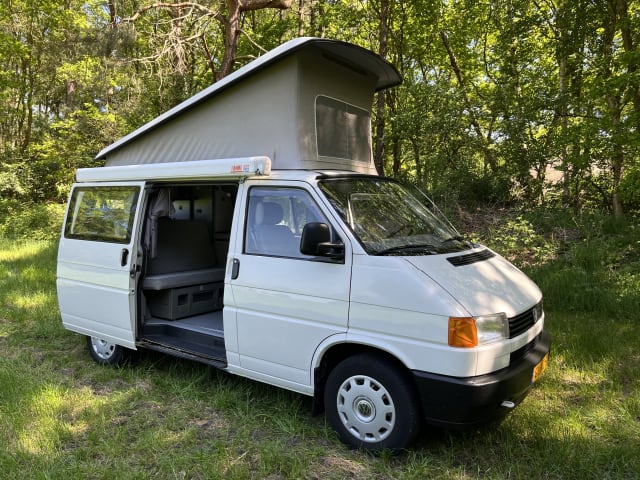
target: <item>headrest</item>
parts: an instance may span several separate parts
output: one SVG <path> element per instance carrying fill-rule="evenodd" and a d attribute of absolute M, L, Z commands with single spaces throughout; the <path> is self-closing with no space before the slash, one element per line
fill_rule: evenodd
<path fill-rule="evenodd" d="M 283 212 L 282 208 L 279 204 L 272 202 L 262 202 L 257 205 L 256 210 L 256 223 L 259 225 L 274 225 L 278 224 L 282 221 L 283 217 Z"/>

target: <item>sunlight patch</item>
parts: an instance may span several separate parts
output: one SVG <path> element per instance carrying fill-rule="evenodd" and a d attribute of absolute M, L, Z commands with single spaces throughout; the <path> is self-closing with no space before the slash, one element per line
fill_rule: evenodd
<path fill-rule="evenodd" d="M 40 253 L 50 246 L 51 242 L 47 241 L 32 241 L 24 242 L 8 241 L 6 242 L 0 242 L 0 261 L 6 260 L 7 261 L 11 261 L 28 259 Z"/>
<path fill-rule="evenodd" d="M 360 463 L 346 458 L 334 456 L 321 458 L 321 462 L 328 472 L 334 473 L 337 472 L 342 472 L 353 478 L 361 478 L 367 471 L 366 467 Z M 323 478 L 321 474 L 319 478 Z M 328 473 L 326 477 L 330 476 Z"/>
<path fill-rule="evenodd" d="M 87 392 L 73 394 L 61 386 L 47 385 L 41 390 L 33 392 L 30 403 L 27 407 L 29 412 L 23 412 L 30 417 L 18 437 L 17 443 L 19 448 L 31 454 L 51 453 L 59 449 L 61 445 L 70 439 L 84 435 L 88 428 L 88 423 L 83 419 L 84 413 L 90 405 L 86 398 Z"/>
<path fill-rule="evenodd" d="M 11 303 L 11 307 L 18 308 L 24 308 L 24 309 L 41 307 L 45 305 L 51 301 L 51 296 L 49 293 L 41 292 L 33 292 L 33 293 L 17 296 L 14 299 Z"/>

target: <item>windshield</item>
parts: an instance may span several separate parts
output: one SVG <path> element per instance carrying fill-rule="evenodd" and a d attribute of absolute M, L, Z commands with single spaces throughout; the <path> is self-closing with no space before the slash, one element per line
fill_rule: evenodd
<path fill-rule="evenodd" d="M 446 220 L 426 196 L 420 193 L 414 194 L 393 180 L 376 177 L 340 177 L 322 180 L 319 185 L 324 194 L 370 255 L 417 255 L 449 253 L 468 249 L 470 246 Z"/>

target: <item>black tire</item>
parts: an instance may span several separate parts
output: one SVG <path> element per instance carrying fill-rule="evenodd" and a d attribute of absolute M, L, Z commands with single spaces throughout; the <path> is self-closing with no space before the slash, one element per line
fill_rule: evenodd
<path fill-rule="evenodd" d="M 408 373 L 383 357 L 372 354 L 360 354 L 348 358 L 339 363 L 330 373 L 325 384 L 324 401 L 327 419 L 342 441 L 348 445 L 373 451 L 388 450 L 395 451 L 406 447 L 417 435 L 421 424 L 420 411 Z"/>
<path fill-rule="evenodd" d="M 127 349 L 119 345 L 110 342 L 106 340 L 95 337 L 87 336 L 87 345 L 89 353 L 93 360 L 100 365 L 121 366 L 127 361 Z"/>

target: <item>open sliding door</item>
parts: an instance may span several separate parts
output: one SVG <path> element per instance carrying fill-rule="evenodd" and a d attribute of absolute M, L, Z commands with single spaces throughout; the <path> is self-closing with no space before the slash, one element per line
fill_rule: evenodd
<path fill-rule="evenodd" d="M 79 333 L 104 339 L 129 348 L 135 348 L 136 324 L 135 286 L 137 267 L 136 262 L 144 182 L 79 183 L 73 186 L 58 253 L 57 288 L 60 309 L 64 326 Z"/>

